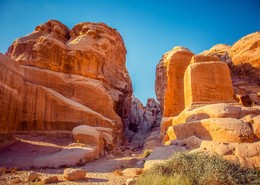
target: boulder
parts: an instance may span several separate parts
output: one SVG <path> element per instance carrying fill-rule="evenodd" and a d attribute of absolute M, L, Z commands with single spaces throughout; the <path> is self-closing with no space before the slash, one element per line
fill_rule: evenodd
<path fill-rule="evenodd" d="M 173 146 L 164 146 L 156 147 L 148 157 L 145 162 L 144 166 L 144 170 L 146 170 L 150 168 L 154 165 L 156 165 L 164 162 L 165 159 L 169 159 L 173 154 L 177 152 L 181 152 L 186 150 L 186 148 L 179 146 L 171 145 Z"/>
<path fill-rule="evenodd" d="M 34 171 L 32 171 L 28 173 L 27 180 L 29 182 L 36 182 L 34 181 L 39 180 L 39 178 L 40 178 L 38 173 Z"/>
<path fill-rule="evenodd" d="M 212 103 L 231 102 L 235 102 L 233 98 L 233 91 L 230 74 L 229 69 L 226 63 L 220 62 L 204 62 L 202 63 L 198 63 L 190 64 L 187 69 L 185 73 L 184 82 L 185 86 L 184 87 L 185 107 L 189 107 L 193 104 L 204 103 Z"/>
<path fill-rule="evenodd" d="M 242 121 L 238 119 L 232 118 L 210 118 L 206 119 L 203 119 L 199 121 L 188 122 L 186 123 L 175 125 L 171 127 L 169 127 L 167 134 L 171 140 L 174 139 L 184 139 L 194 135 L 204 140 L 209 140 L 223 142 L 239 142 L 237 143 L 246 142 L 253 142 L 254 140 L 254 135 L 252 130 L 251 129 L 249 124 Z"/>
<path fill-rule="evenodd" d="M 99 133 L 96 128 L 89 126 L 85 125 L 81 125 L 76 127 L 72 130 L 72 132 L 74 140 L 74 142 L 78 143 L 82 143 L 88 145 L 86 146 L 91 146 L 96 148 L 97 155 L 104 155 L 104 142 L 102 137 Z"/>
<path fill-rule="evenodd" d="M 151 132 L 150 133 L 147 138 L 146 137 L 145 143 L 143 147 L 144 151 L 145 149 L 149 150 L 152 150 L 157 147 L 160 146 L 161 146 L 161 142 L 160 131 L 158 127 L 157 129 L 156 129 Z"/>
<path fill-rule="evenodd" d="M 187 138 L 179 140 L 178 139 L 174 140 L 172 140 L 166 144 L 170 143 L 169 144 L 171 145 L 186 146 L 192 149 L 200 147 L 201 143 L 203 140 L 199 138 L 198 137 L 193 135 L 194 136 L 191 136 Z"/>
<path fill-rule="evenodd" d="M 66 168 L 63 173 L 65 179 L 71 181 L 80 180 L 85 179 L 86 174 L 86 170 L 82 169 L 76 169 L 70 168 Z"/>
<path fill-rule="evenodd" d="M 127 168 L 122 171 L 122 172 L 124 176 L 133 177 L 135 177 L 143 173 L 141 172 L 143 171 L 142 168 Z"/>
<path fill-rule="evenodd" d="M 43 184 L 55 183 L 59 183 L 57 182 L 59 181 L 57 176 L 49 176 L 51 177 L 46 177 L 41 180 L 42 183 L 43 181 Z"/>
<path fill-rule="evenodd" d="M 260 166 L 260 142 L 248 143 L 234 143 L 222 142 L 206 141 L 202 141 L 201 145 L 199 148 L 192 151 L 190 152 L 207 152 L 217 154 L 228 160 L 232 161 L 236 163 L 239 163 L 240 165 L 252 168 L 259 168 Z"/>
<path fill-rule="evenodd" d="M 99 158 L 100 155 L 97 152 L 97 151 L 96 147 L 90 146 L 71 145 L 66 147 L 59 151 L 51 153 L 45 155 L 41 155 L 33 159 L 32 164 L 33 167 L 38 168 L 58 168 L 66 166 L 72 166 L 81 165 L 85 164 L 85 163 L 93 160 Z"/>
<path fill-rule="evenodd" d="M 187 67 L 190 63 L 191 58 L 194 54 L 186 48 L 182 47 L 175 47 L 170 51 L 164 54 L 158 65 L 156 67 L 156 75 L 155 90 L 157 98 L 161 104 L 163 115 L 164 117 L 175 116 L 179 114 L 185 107 L 184 100 L 184 86 L 183 77 Z"/>
<path fill-rule="evenodd" d="M 188 122 L 196 121 L 209 118 L 241 118 L 241 115 L 243 115 L 243 111 L 247 111 L 240 106 L 231 104 L 223 103 L 216 103 L 218 104 L 214 104 L 195 106 L 197 105 L 193 106 L 187 108 L 181 112 L 178 116 L 172 117 L 164 117 L 161 122 L 161 135 L 164 136 L 170 126 L 172 126 Z M 170 139 L 166 139 L 167 142 Z"/>
<path fill-rule="evenodd" d="M 185 109 L 184 111 L 179 114 L 179 116 L 171 119 L 172 121 L 172 125 L 193 121 L 195 121 L 208 118 L 240 118 L 241 112 L 242 114 L 242 109 L 240 106 L 224 103 L 218 103 L 216 104 L 211 104 L 203 106 L 196 108 L 193 107 Z"/>
<path fill-rule="evenodd" d="M 253 124 L 252 127 L 253 125 L 253 130 L 255 137 L 256 140 L 260 140 L 260 115 L 256 115 L 258 116 L 253 117 L 252 121 L 253 119 Z"/>

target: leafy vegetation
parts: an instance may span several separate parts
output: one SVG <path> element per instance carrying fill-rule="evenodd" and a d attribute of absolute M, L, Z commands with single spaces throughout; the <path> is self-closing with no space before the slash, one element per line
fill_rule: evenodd
<path fill-rule="evenodd" d="M 207 184 L 216 185 L 243 185 L 248 184 L 252 185 L 260 184 L 260 170 L 243 168 L 240 166 L 229 161 L 225 160 L 219 156 L 215 155 L 211 155 L 206 153 L 178 153 L 164 163 L 157 165 L 145 172 L 139 177 L 137 184 L 142 185 L 146 184 L 153 185 L 176 185 L 174 184 L 183 185 L 209 185 Z"/>

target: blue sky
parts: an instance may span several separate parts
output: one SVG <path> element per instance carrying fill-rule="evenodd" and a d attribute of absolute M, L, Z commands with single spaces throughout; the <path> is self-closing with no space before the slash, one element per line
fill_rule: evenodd
<path fill-rule="evenodd" d="M 15 39 L 28 34 L 33 31 L 36 26 L 50 19 L 57 19 L 66 25 L 71 28 L 76 24 L 80 22 L 104 22 L 110 26 L 117 29 L 123 37 L 127 50 L 127 67 L 131 77 L 135 96 L 145 103 L 148 97 L 155 97 L 154 88 L 156 65 L 164 53 L 170 50 L 175 46 L 179 45 L 187 47 L 195 53 L 201 52 L 216 44 L 221 43 L 232 44 L 242 37 L 250 33 L 260 30 L 260 0 L 219 0 L 215 1 L 161 0 L 90 0 L 30 0 L 0 0 L 0 52 L 5 53 L 7 49 Z"/>

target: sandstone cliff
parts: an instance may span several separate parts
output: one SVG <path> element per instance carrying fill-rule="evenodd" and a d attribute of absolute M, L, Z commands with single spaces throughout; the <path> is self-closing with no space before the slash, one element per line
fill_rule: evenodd
<path fill-rule="evenodd" d="M 175 47 L 170 51 L 164 54 L 162 58 L 156 68 L 156 75 L 155 90 L 158 101 L 160 102 L 164 118 L 165 117 L 178 115 L 184 108 L 184 86 L 183 79 L 185 71 L 190 62 L 191 59 L 194 54 L 186 48 L 182 47 Z"/>
<path fill-rule="evenodd" d="M 21 66 L 14 62 L 4 55 L 0 53 L 0 72 L 1 70 L 0 77 L 0 148 L 5 146 L 13 140 L 13 138 L 10 133 L 17 128 L 17 123 L 21 120 L 22 116 L 23 98 L 25 91 L 24 83 L 23 78 L 24 72 Z"/>
<path fill-rule="evenodd" d="M 255 32 L 244 37 L 239 40 L 232 46 L 228 52 L 228 54 L 232 60 L 233 68 L 236 72 L 238 76 L 247 80 L 256 83 L 259 87 L 260 83 L 260 32 Z"/>
<path fill-rule="evenodd" d="M 260 49 L 259 45 L 260 39 L 260 32 L 255 32 L 244 37 L 239 40 L 232 46 L 222 44 L 218 44 L 207 50 L 202 53 L 202 55 L 209 56 L 215 56 L 219 58 L 223 62 L 227 63 L 230 69 L 234 92 L 235 99 L 243 105 L 245 106 L 260 105 L 260 98 L 259 94 L 260 90 L 259 84 L 260 68 L 259 63 L 260 65 Z"/>
<path fill-rule="evenodd" d="M 9 48 L 6 54 L 8 57 L 0 55 L 1 72 L 1 114 L 1 133 L 6 134 L 14 130 L 23 131 L 71 130 L 78 125 L 87 125 L 99 128 L 105 128 L 109 136 L 103 139 L 111 143 L 118 143 L 122 141 L 122 134 L 123 128 L 122 121 L 127 120 L 130 112 L 132 89 L 131 81 L 125 66 L 125 59 L 126 51 L 123 40 L 118 32 L 103 23 L 81 23 L 74 26 L 71 30 L 61 23 L 55 20 L 51 20 L 41 25 L 36 27 L 32 33 L 24 37 L 17 39 Z"/>
<path fill-rule="evenodd" d="M 214 152 L 228 159 L 249 167 L 258 168 L 260 165 L 259 136 L 259 127 L 260 121 L 258 118 L 260 113 L 259 100 L 259 78 L 260 62 L 259 31 L 244 37 L 238 41 L 232 46 L 221 44 L 216 45 L 198 55 L 193 55 L 187 63 L 183 64 L 185 70 L 178 70 L 173 73 L 168 73 L 158 72 L 162 65 L 162 59 L 158 65 L 156 72 L 156 91 L 160 80 L 161 81 L 179 77 L 183 80 L 184 86 L 177 86 L 178 82 L 174 81 L 170 84 L 161 82 L 160 91 L 157 95 L 158 100 L 162 101 L 166 113 L 162 119 L 161 124 L 161 134 L 163 141 L 166 145 L 176 145 L 187 146 L 194 151 L 201 151 Z M 176 86 L 183 96 L 182 111 L 177 113 L 173 109 L 169 109 L 170 113 L 166 111 L 167 107 L 175 107 L 176 103 L 167 98 L 167 94 L 164 90 Z M 183 59 L 179 58 L 177 63 L 181 63 Z M 170 96 L 174 98 L 175 92 Z M 174 68 L 173 65 L 168 67 Z"/>

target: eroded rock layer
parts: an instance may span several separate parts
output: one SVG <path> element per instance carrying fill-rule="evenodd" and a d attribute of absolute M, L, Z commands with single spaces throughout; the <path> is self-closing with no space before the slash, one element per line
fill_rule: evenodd
<path fill-rule="evenodd" d="M 248 81 L 256 83 L 259 87 L 260 83 L 260 31 L 253 33 L 246 36 L 237 41 L 230 49 L 228 52 L 228 54 L 232 60 L 233 67 L 232 65 L 233 69 L 239 77 L 244 79 Z"/>
<path fill-rule="evenodd" d="M 161 136 L 165 145 L 175 145 L 186 146 L 190 148 L 192 152 L 203 151 L 216 153 L 229 160 L 240 163 L 241 165 L 256 168 L 260 167 L 259 143 L 260 107 L 260 102 L 259 73 L 260 65 L 259 56 L 260 58 L 259 31 L 248 35 L 239 40 L 232 46 L 221 44 L 216 45 L 198 55 L 194 55 L 186 67 L 185 73 L 183 77 L 184 84 L 184 94 L 185 108 L 179 113 L 174 116 L 170 115 L 164 115 L 161 122 Z M 166 89 L 172 86 L 176 86 L 176 84 L 171 84 L 164 83 L 162 89 Z M 159 93 L 156 98 L 166 100 L 166 92 L 164 97 Z M 168 101 L 168 108 L 176 106 L 173 102 Z M 157 81 L 162 78 L 157 72 Z M 173 79 L 176 75 L 175 73 L 171 73 Z"/>
<path fill-rule="evenodd" d="M 122 121 L 127 120 L 130 112 L 132 89 L 131 81 L 126 68 L 125 63 L 126 48 L 120 35 L 116 30 L 109 27 L 103 23 L 92 23 L 86 22 L 75 25 L 71 30 L 60 22 L 51 20 L 41 25 L 36 27 L 32 33 L 24 37 L 18 39 L 10 46 L 6 55 L 0 55 L 1 81 L 0 85 L 1 89 L 0 93 L 1 97 L 1 134 L 7 134 L 14 130 L 27 131 L 66 130 L 71 130 L 76 126 L 85 124 L 93 127 L 110 129 L 110 136 L 115 143 L 122 141 L 122 132 L 123 128 Z"/>
<path fill-rule="evenodd" d="M 164 54 L 162 58 L 156 68 L 156 75 L 155 90 L 157 98 L 161 105 L 164 118 L 165 117 L 178 115 L 185 107 L 184 98 L 184 85 L 183 78 L 187 67 L 190 63 L 191 58 L 194 54 L 186 48 L 182 47 L 175 47 L 170 51 Z"/>
<path fill-rule="evenodd" d="M 232 82 L 234 91 L 234 96 L 237 101 L 241 104 L 245 106 L 260 105 L 260 98 L 259 94 L 260 90 L 259 84 L 260 68 L 260 50 L 259 43 L 260 41 L 259 32 L 255 32 L 244 37 L 239 40 L 232 46 L 222 44 L 218 44 L 207 50 L 202 53 L 202 55 L 207 56 L 211 56 L 218 57 L 222 61 L 228 64 L 230 69 Z"/>

